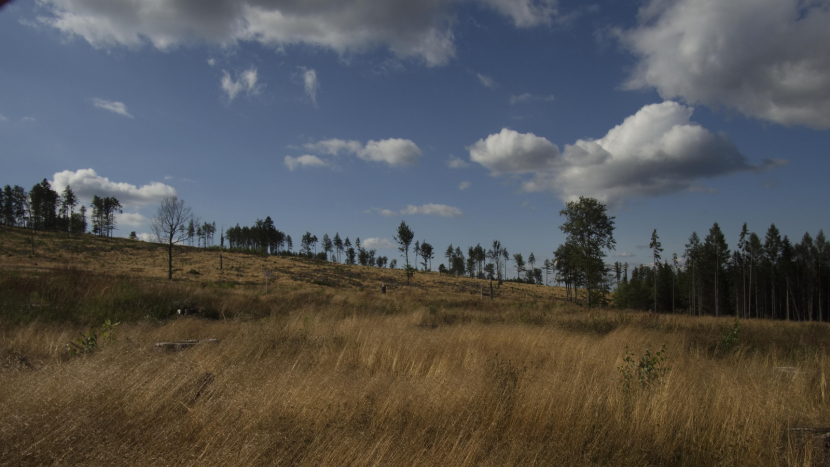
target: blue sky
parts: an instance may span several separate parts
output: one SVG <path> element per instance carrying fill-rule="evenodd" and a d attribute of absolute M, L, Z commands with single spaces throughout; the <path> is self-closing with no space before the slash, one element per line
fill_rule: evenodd
<path fill-rule="evenodd" d="M 177 193 L 201 219 L 229 227 L 269 216 L 297 241 L 304 232 L 374 239 L 380 254 L 396 257 L 396 251 L 383 249 L 402 219 L 442 253 L 450 243 L 462 248 L 499 239 L 510 251 L 547 259 L 563 240 L 559 211 L 565 202 L 581 195 L 601 198 L 616 217 L 617 251 L 608 260 L 649 263 L 648 241 L 656 228 L 668 256 L 681 250 L 693 230 L 702 236 L 718 221 L 733 248 L 743 222 L 761 235 L 773 222 L 794 240 L 827 227 L 830 108 L 830 3 L 789 0 L 674 0 L 585 2 L 529 0 L 212 1 L 43 0 L 13 2 L 0 9 L 0 183 L 29 187 L 45 177 L 59 188 L 68 183 L 83 196 L 114 195 L 126 206 L 117 234 L 149 233 L 148 223 L 161 197 Z"/>

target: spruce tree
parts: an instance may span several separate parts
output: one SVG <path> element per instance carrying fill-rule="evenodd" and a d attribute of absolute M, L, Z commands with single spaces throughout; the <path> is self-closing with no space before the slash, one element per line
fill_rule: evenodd
<path fill-rule="evenodd" d="M 654 313 L 658 312 L 657 307 L 657 281 L 658 277 L 657 270 L 658 264 L 661 258 L 662 247 L 655 229 L 654 228 L 649 246 L 652 250 L 653 254 L 654 268 Z"/>

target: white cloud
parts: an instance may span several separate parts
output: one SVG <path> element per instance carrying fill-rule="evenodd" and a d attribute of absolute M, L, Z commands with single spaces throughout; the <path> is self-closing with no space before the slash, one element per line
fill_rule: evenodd
<path fill-rule="evenodd" d="M 124 103 L 120 102 L 112 101 L 108 101 L 103 99 L 97 98 L 93 98 L 92 101 L 94 106 L 98 108 L 104 109 L 123 116 L 131 118 L 135 118 L 128 112 Z"/>
<path fill-rule="evenodd" d="M 207 62 L 211 67 L 215 66 L 216 62 L 217 61 L 213 58 L 209 58 L 207 61 Z"/>
<path fill-rule="evenodd" d="M 398 247 L 388 239 L 384 238 L 373 237 L 363 240 L 361 244 L 363 248 L 368 249 L 393 249 Z"/>
<path fill-rule="evenodd" d="M 314 155 L 304 155 L 297 157 L 285 156 L 284 161 L 285 165 L 292 171 L 299 167 L 326 167 L 330 164 Z"/>
<path fill-rule="evenodd" d="M 457 157 L 450 155 L 450 156 L 446 163 L 449 168 L 457 169 L 469 167 L 469 163 Z"/>
<path fill-rule="evenodd" d="M 258 94 L 260 90 L 260 86 L 257 86 L 258 77 L 256 68 L 251 68 L 244 71 L 237 77 L 237 80 L 233 80 L 228 72 L 223 69 L 223 76 L 221 80 L 221 87 L 228 96 L 230 102 L 241 92 L 244 92 L 250 96 Z"/>
<path fill-rule="evenodd" d="M 0 122 L 4 121 L 8 121 L 8 118 L 4 116 L 1 113 L 0 116 Z"/>
<path fill-rule="evenodd" d="M 470 147 L 471 159 L 491 170 L 493 175 L 505 173 L 519 174 L 532 173 L 533 177 L 522 182 L 522 189 L 529 192 L 552 191 L 564 200 L 571 200 L 581 196 L 591 196 L 606 202 L 619 202 L 634 196 L 655 196 L 691 189 L 697 185 L 697 180 L 742 172 L 757 172 L 787 164 L 786 160 L 765 160 L 759 165 L 750 164 L 726 135 L 712 133 L 689 120 L 694 109 L 668 100 L 659 104 L 647 105 L 598 140 L 579 140 L 560 151 L 556 145 L 531 133 L 523 134 L 507 129 L 479 141 Z"/>
<path fill-rule="evenodd" d="M 618 31 L 618 38 L 640 59 L 626 86 L 637 89 L 654 87 L 664 99 L 679 97 L 690 103 L 701 103 L 714 108 L 725 107 L 734 108 L 745 115 L 786 125 L 804 125 L 816 128 L 830 128 L 830 55 L 827 50 L 830 39 L 830 9 L 826 0 L 651 0 L 640 12 L 638 26 L 628 31 Z"/>
<path fill-rule="evenodd" d="M 34 117 L 29 116 L 25 116 L 20 119 L 23 122 L 32 122 L 36 121 L 36 118 Z"/>
<path fill-rule="evenodd" d="M 256 42 L 282 51 L 288 46 L 301 44 L 333 50 L 341 55 L 360 53 L 384 47 L 400 58 L 418 58 L 430 66 L 444 65 L 454 57 L 456 52 L 452 27 L 456 23 L 454 6 L 466 0 L 337 0 L 295 1 L 257 0 L 223 0 L 187 2 L 172 0 L 156 0 L 149 2 L 130 0 L 42 0 L 46 13 L 38 20 L 71 36 L 80 36 L 94 47 L 107 48 L 118 46 L 138 48 L 148 43 L 160 50 L 169 50 L 183 44 L 206 43 L 230 46 L 240 42 Z M 476 0 L 512 20 L 515 26 L 520 28 L 551 24 L 557 13 L 554 0 Z"/>
<path fill-rule="evenodd" d="M 480 140 L 469 148 L 471 161 L 476 162 L 491 170 L 494 175 L 507 172 L 514 173 L 524 173 L 551 168 L 556 162 L 560 154 L 558 147 L 543 137 L 539 137 L 531 133 L 522 134 L 504 127 L 500 133 L 490 135 L 485 139 Z"/>
<path fill-rule="evenodd" d="M 459 185 L 459 190 L 463 191 L 464 190 L 468 189 L 471 185 L 471 182 L 467 181 L 462 181 Z"/>
<path fill-rule="evenodd" d="M 622 258 L 628 258 L 636 256 L 635 254 L 628 252 L 622 251 L 624 252 L 618 252 L 613 255 L 613 257 Z"/>
<path fill-rule="evenodd" d="M 480 82 L 483 86 L 492 89 L 496 89 L 497 85 L 493 79 L 491 77 L 478 73 L 476 74 Z"/>
<path fill-rule="evenodd" d="M 463 212 L 458 208 L 446 205 L 429 203 L 420 206 L 408 205 L 400 211 L 395 211 L 387 209 L 377 208 L 371 209 L 387 217 L 394 217 L 406 215 L 433 215 L 441 217 L 452 218 L 463 216 Z"/>
<path fill-rule="evenodd" d="M 145 224 L 148 219 L 140 213 L 131 213 L 125 212 L 116 214 L 117 225 L 125 225 L 134 227 L 138 227 Z"/>
<path fill-rule="evenodd" d="M 313 143 L 305 144 L 304 148 L 323 154 L 333 155 L 335 156 L 343 154 L 356 154 L 357 152 L 362 150 L 363 146 L 359 141 L 353 140 L 329 139 Z"/>
<path fill-rule="evenodd" d="M 525 93 L 520 95 L 511 95 L 510 100 L 510 104 L 513 105 L 521 103 L 538 102 L 546 102 L 555 100 L 555 97 L 552 95 L 536 95 L 528 93 Z"/>
<path fill-rule="evenodd" d="M 353 154 L 362 160 L 374 162 L 383 162 L 393 166 L 402 166 L 415 165 L 423 153 L 413 141 L 406 139 L 391 138 L 378 141 L 371 140 L 367 142 L 365 146 L 354 140 L 330 139 L 304 145 L 308 149 L 323 154 L 335 155 L 346 154 Z"/>
<path fill-rule="evenodd" d="M 53 189 L 59 193 L 63 191 L 68 184 L 76 195 L 83 200 L 91 200 L 94 194 L 100 197 L 115 197 L 125 206 L 136 207 L 160 202 L 164 197 L 176 196 L 177 192 L 174 188 L 159 182 L 154 182 L 138 187 L 132 184 L 111 182 L 108 178 L 99 176 L 93 169 L 82 169 L 75 172 L 67 170 L 55 173 L 51 182 Z"/>
<path fill-rule="evenodd" d="M 308 69 L 301 67 L 303 71 L 303 80 L 306 94 L 310 97 L 314 106 L 317 107 L 317 92 L 319 88 L 319 83 L 315 69 Z"/>
<path fill-rule="evenodd" d="M 463 212 L 458 208 L 446 205 L 429 203 L 419 206 L 409 205 L 401 211 L 401 215 L 432 215 L 451 218 L 463 216 Z"/>
<path fill-rule="evenodd" d="M 159 242 L 159 240 L 157 236 L 153 234 L 147 233 L 137 233 L 137 236 L 139 240 L 146 242 L 150 242 L 155 243 Z"/>
<path fill-rule="evenodd" d="M 367 161 L 384 162 L 393 166 L 397 166 L 416 165 L 422 154 L 422 152 L 415 143 L 407 139 L 390 138 L 385 140 L 377 141 L 370 140 L 363 149 L 357 153 L 358 157 Z"/>
<path fill-rule="evenodd" d="M 557 15 L 556 0 L 543 0 L 539 1 L 527 0 L 482 0 L 483 3 L 491 7 L 502 14 L 512 19 L 515 26 L 521 28 L 525 28 L 543 25 L 550 25 L 553 18 Z"/>

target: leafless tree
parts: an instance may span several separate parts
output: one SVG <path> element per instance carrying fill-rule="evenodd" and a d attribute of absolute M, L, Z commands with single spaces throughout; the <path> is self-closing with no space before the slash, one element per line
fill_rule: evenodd
<path fill-rule="evenodd" d="M 165 197 L 158 208 L 156 215 L 153 219 L 152 226 L 152 232 L 157 236 L 159 243 L 163 243 L 167 245 L 168 249 L 168 280 L 172 280 L 172 268 L 173 246 L 188 240 L 187 223 L 192 217 L 192 213 L 190 208 L 185 206 L 183 200 L 179 200 L 176 195 L 172 197 Z"/>

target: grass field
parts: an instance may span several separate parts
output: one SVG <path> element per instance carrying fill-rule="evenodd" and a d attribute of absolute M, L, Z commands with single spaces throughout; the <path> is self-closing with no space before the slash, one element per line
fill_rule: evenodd
<path fill-rule="evenodd" d="M 829 465 L 830 406 L 828 392 L 830 329 L 827 325 L 657 315 L 615 310 L 588 310 L 563 301 L 560 289 L 520 284 L 503 284 L 492 301 L 480 298 L 481 281 L 418 273 L 411 287 L 402 286 L 404 272 L 239 254 L 223 254 L 225 269 L 218 272 L 218 253 L 187 249 L 176 259 L 176 282 L 165 281 L 164 251 L 141 242 L 39 235 L 33 256 L 25 232 L 0 228 L 0 462 L 4 465 L 533 465 Z M 71 356 L 65 346 L 98 328 L 99 340 L 86 354 Z M 155 342 L 217 338 L 180 352 L 156 350 Z M 100 326 L 107 319 L 120 322 L 113 340 L 100 337 Z M 276 271 L 266 297 L 261 280 L 264 266 Z M 196 316 L 177 317 L 170 312 L 180 308 L 196 310 Z M 387 295 L 380 295 L 379 281 L 392 285 Z M 624 360 L 631 351 L 633 367 Z"/>

